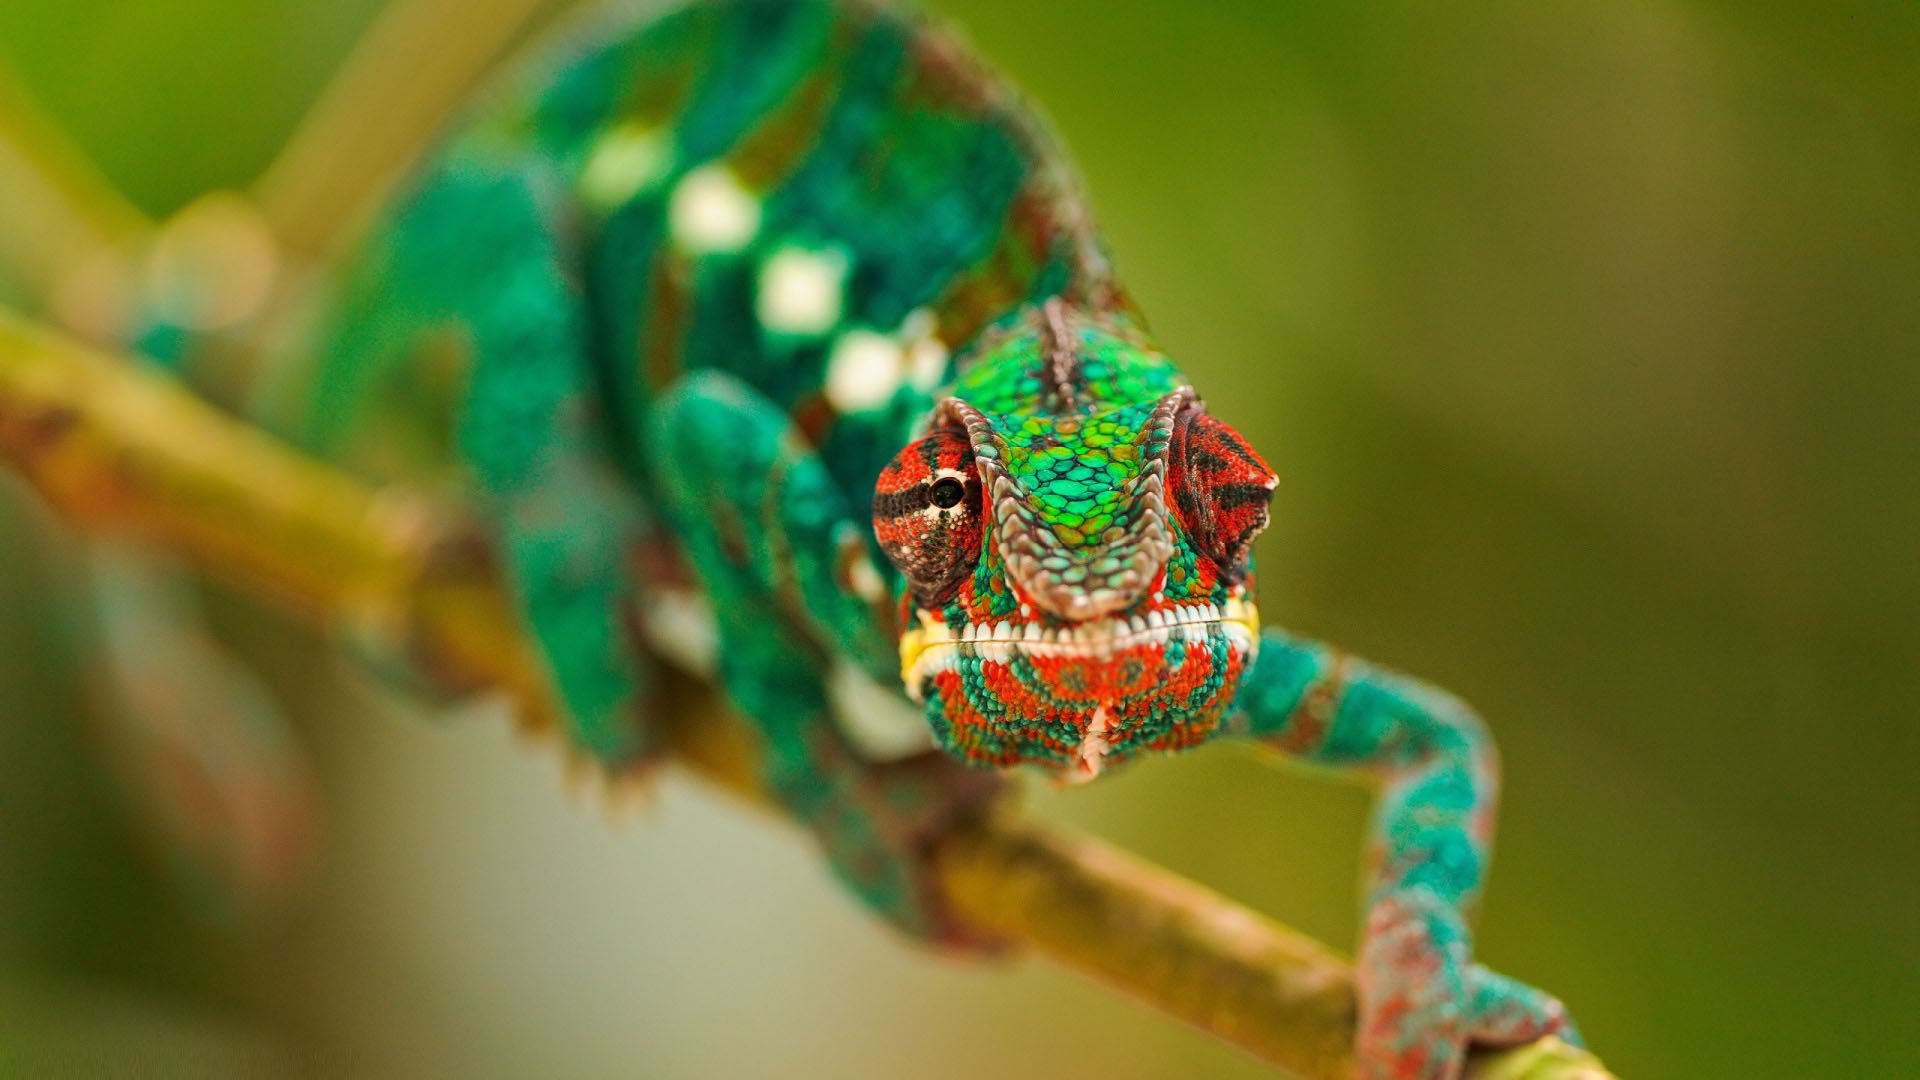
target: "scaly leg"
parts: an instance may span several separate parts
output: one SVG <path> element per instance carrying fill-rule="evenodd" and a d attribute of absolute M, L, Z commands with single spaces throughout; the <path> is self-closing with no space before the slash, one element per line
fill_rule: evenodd
<path fill-rule="evenodd" d="M 885 764 L 862 760 L 833 721 L 826 676 L 832 662 L 850 662 L 891 679 L 895 651 L 876 612 L 885 609 L 872 574 L 870 543 L 822 464 L 799 440 L 785 414 L 737 379 L 709 372 L 688 375 L 662 399 L 651 420 L 650 459 L 658 464 L 658 488 L 702 580 L 718 621 L 718 676 L 731 701 L 763 737 L 767 785 L 792 814 L 816 833 L 838 875 L 870 906 L 915 936 L 950 944 L 971 944 L 945 913 L 926 873 L 927 845 L 945 829 L 981 811 L 999 787 L 995 774 L 972 771 L 936 752 Z"/>
<path fill-rule="evenodd" d="M 559 183 L 548 167 L 506 145 L 459 152 L 426 179 L 349 280 L 316 370 L 287 381 L 278 396 L 304 443 L 352 459 L 357 443 L 398 422 L 384 409 L 439 410 L 441 401 L 393 400 L 394 373 L 419 360 L 423 341 L 450 342 L 465 355 L 463 385 L 456 394 L 459 471 L 478 480 L 484 497 L 481 512 L 516 600 L 566 710 L 571 745 L 611 769 L 642 761 L 659 741 L 638 708 L 646 683 L 642 652 L 626 624 L 637 589 L 627 558 L 646 511 L 612 465 L 580 295 L 570 270 L 577 262 Z"/>
<path fill-rule="evenodd" d="M 1246 733 L 1305 761 L 1378 773 L 1385 783 L 1369 856 L 1368 912 L 1357 963 L 1360 1022 L 1357 1054 L 1361 1076 L 1378 1080 L 1455 1077 L 1461 1072 L 1467 1044 L 1510 1045 L 1569 1030 L 1565 1011 L 1558 1000 L 1471 963 L 1468 919 L 1481 890 L 1490 851 L 1498 784 L 1496 750 L 1482 724 L 1464 704 L 1436 688 L 1269 630 L 1237 699 Z"/>

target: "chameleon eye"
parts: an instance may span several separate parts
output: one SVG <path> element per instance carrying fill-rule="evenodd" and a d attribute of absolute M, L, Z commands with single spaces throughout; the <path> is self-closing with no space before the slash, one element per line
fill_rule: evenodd
<path fill-rule="evenodd" d="M 942 476 L 933 483 L 930 493 L 932 505 L 943 510 L 953 509 L 961 504 L 965 497 L 965 489 L 963 481 L 953 476 Z"/>
<path fill-rule="evenodd" d="M 1230 427 L 1198 407 L 1189 410 L 1177 420 L 1170 455 L 1173 465 L 1171 490 L 1179 523 L 1202 553 L 1213 559 L 1225 579 L 1236 582 L 1245 575 L 1252 542 L 1268 523 L 1270 498 L 1278 478 L 1254 450 Z"/>
<path fill-rule="evenodd" d="M 980 552 L 984 528 L 981 485 L 967 438 L 957 431 L 939 431 L 905 448 L 878 478 L 873 503 L 874 532 L 884 552 L 906 576 L 918 601 L 931 606 L 945 601 L 962 578 L 974 568 Z"/>

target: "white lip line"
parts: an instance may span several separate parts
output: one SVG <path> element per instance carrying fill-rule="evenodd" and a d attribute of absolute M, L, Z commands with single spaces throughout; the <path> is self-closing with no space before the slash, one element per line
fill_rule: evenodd
<path fill-rule="evenodd" d="M 1136 644 L 1166 644 L 1175 640 L 1203 641 L 1212 636 L 1198 632 L 1217 627 L 1224 631 L 1230 646 L 1238 646 L 1251 658 L 1258 643 L 1258 629 L 1243 621 L 1223 619 L 1150 629 L 1147 633 L 1092 642 L 1039 642 L 983 640 L 939 642 L 922 647 L 902 672 L 902 682 L 910 699 L 921 702 L 925 681 L 941 673 L 953 670 L 957 661 L 968 656 L 1004 663 L 1016 656 L 1076 656 L 1095 660 L 1109 658 L 1118 651 Z"/>
<path fill-rule="evenodd" d="M 928 642 L 921 646 L 918 655 L 923 657 L 937 649 L 963 647 L 1002 646 L 1027 654 L 1049 654 L 1058 653 L 1092 655 L 1145 643 L 1164 643 L 1174 637 L 1176 631 L 1190 632 L 1195 629 L 1232 628 L 1251 629 L 1245 621 L 1237 619 L 1215 618 L 1171 623 L 1141 631 L 1130 629 L 1124 634 L 1071 639 L 1037 640 L 1010 638 L 979 637 Z"/>
<path fill-rule="evenodd" d="M 1125 648 L 1138 644 L 1166 644 L 1175 640 L 1204 641 L 1212 636 L 1207 632 L 1217 627 L 1224 631 L 1230 646 L 1236 646 L 1251 656 L 1258 643 L 1258 628 L 1247 621 L 1222 619 L 1154 628 L 1145 633 L 1089 642 L 1040 642 L 984 640 L 939 642 L 920 648 L 903 670 L 902 681 L 910 698 L 920 702 L 925 681 L 942 672 L 952 670 L 959 659 L 972 656 L 1003 663 L 1016 655 L 1077 656 L 1093 659 L 1108 658 Z M 941 646 L 964 646 L 971 651 L 955 648 L 938 651 Z"/>
<path fill-rule="evenodd" d="M 923 638 L 915 644 L 922 650 L 948 644 L 993 643 L 1055 645 L 1101 644 L 1186 626 L 1240 623 L 1251 626 L 1257 619 L 1257 607 L 1239 594 L 1218 605 L 1208 601 L 1176 604 L 1141 615 L 1129 616 L 1120 615 L 1064 626 L 1042 626 L 1032 622 L 1016 624 L 1012 618 L 969 624 L 956 637 L 943 622 L 922 617 L 920 625 L 907 633 Z"/>
<path fill-rule="evenodd" d="M 960 658 L 972 656 L 1003 663 L 1015 657 L 1077 657 L 1106 660 L 1132 647 L 1210 640 L 1217 626 L 1231 645 L 1251 656 L 1259 642 L 1258 612 L 1254 602 L 1237 593 L 1219 605 L 1207 602 L 1177 604 L 1139 616 L 1114 616 L 1066 627 L 1043 628 L 1032 622 L 1015 626 L 1010 619 L 962 627 L 961 636 L 951 636 L 944 623 L 922 616 L 920 625 L 901 634 L 901 678 L 910 697 L 918 701 L 927 678 L 954 668 Z"/>

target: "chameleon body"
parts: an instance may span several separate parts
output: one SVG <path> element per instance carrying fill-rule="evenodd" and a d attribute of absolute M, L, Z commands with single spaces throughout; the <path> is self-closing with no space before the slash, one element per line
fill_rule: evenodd
<path fill-rule="evenodd" d="M 1471 963 L 1467 925 L 1487 864 L 1496 785 L 1494 748 L 1474 715 L 1446 694 L 1257 623 L 1249 546 L 1265 522 L 1274 474 L 1234 431 L 1204 409 L 1117 280 L 1064 158 L 1028 108 L 937 26 L 878 4 L 850 0 L 739 0 L 689 4 L 647 20 L 608 19 L 569 41 L 461 122 L 344 276 L 306 363 L 287 366 L 262 393 L 261 413 L 292 438 L 363 471 L 471 505 L 486 525 L 569 716 L 568 743 L 614 771 L 642 765 L 661 750 L 648 710 L 650 656 L 702 667 L 762 736 L 769 789 L 818 835 L 835 869 L 865 902 L 914 935 L 972 945 L 941 909 L 923 861 L 930 837 L 991 799 L 1000 770 L 1020 764 L 1083 780 L 1132 757 L 1228 737 L 1258 740 L 1295 758 L 1375 773 L 1383 783 L 1358 961 L 1360 1068 L 1369 1077 L 1454 1076 L 1469 1042 L 1512 1043 L 1566 1029 L 1558 1002 Z M 934 751 L 883 755 L 852 734 L 832 689 L 849 672 L 917 702 Z"/>

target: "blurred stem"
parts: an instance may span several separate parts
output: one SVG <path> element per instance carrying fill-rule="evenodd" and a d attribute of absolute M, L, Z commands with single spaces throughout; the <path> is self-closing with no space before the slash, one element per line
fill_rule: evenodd
<path fill-rule="evenodd" d="M 391 187 L 499 57 L 538 19 L 574 5 L 578 0 L 395 0 L 372 25 L 256 184 L 245 206 L 231 196 L 224 197 L 220 226 L 257 211 L 260 237 L 272 237 L 266 261 L 242 264 L 242 288 L 263 282 L 279 291 L 298 280 L 284 271 L 335 254 L 354 239 Z M 153 268 L 133 264 L 148 255 L 156 224 L 119 194 L 45 116 L 18 79 L 0 66 L 0 264 L 56 322 L 93 342 L 116 341 L 126 330 L 143 270 L 206 278 L 226 288 L 234 228 L 209 234 L 198 204 L 159 230 L 161 251 L 186 256 Z M 229 342 L 240 394 L 258 358 L 250 340 Z M 277 292 L 266 292 L 206 331 L 228 330 L 269 307 Z M 185 236 L 195 242 L 168 245 L 164 241 Z M 252 220 L 242 220 L 243 231 L 254 232 Z"/>
<path fill-rule="evenodd" d="M 89 292 L 88 285 L 119 289 L 124 255 L 135 247 L 149 226 L 146 217 L 119 194 L 45 116 L 15 74 L 0 64 L 0 260 L 30 296 L 54 309 L 83 311 L 98 299 L 91 295 L 71 295 L 74 291 Z"/>
<path fill-rule="evenodd" d="M 97 534 L 127 534 L 181 554 L 268 596 L 321 626 L 383 630 L 409 651 L 432 682 L 451 691 L 502 690 L 535 727 L 551 726 L 555 706 L 486 558 L 459 530 L 402 495 L 381 494 L 225 415 L 167 381 L 0 311 L 0 459 L 78 527 Z M 1019 942 L 1304 1077 L 1348 1077 L 1354 1016 L 1350 967 L 1326 947 L 1159 868 L 1077 835 L 1003 817 L 945 840 L 935 862 L 956 911 L 988 933 Z M 698 708 L 683 710 L 675 731 L 675 756 L 710 781 L 761 804 L 751 736 L 707 695 Z M 1469 1074 L 1479 1080 L 1594 1080 L 1608 1075 L 1594 1058 L 1555 1039 L 1523 1048 L 1477 1055 Z"/>
<path fill-rule="evenodd" d="M 576 0 L 395 0 L 366 33 L 255 186 L 254 197 L 286 250 L 311 260 L 333 254 L 354 237 L 400 175 L 431 142 L 432 136 L 513 41 L 546 10 L 569 6 Z"/>

